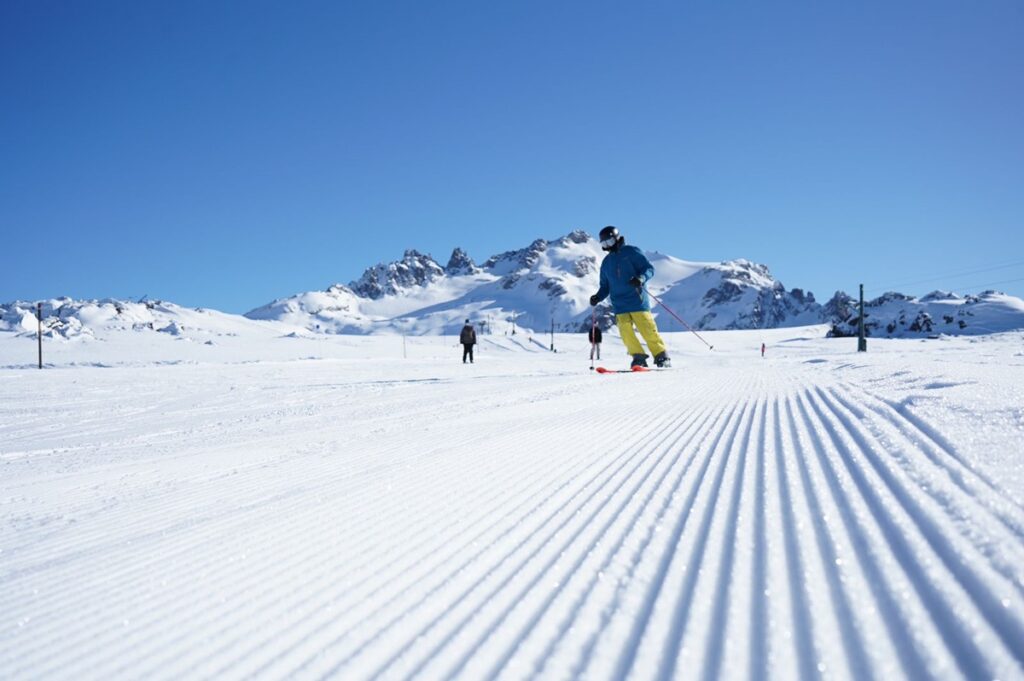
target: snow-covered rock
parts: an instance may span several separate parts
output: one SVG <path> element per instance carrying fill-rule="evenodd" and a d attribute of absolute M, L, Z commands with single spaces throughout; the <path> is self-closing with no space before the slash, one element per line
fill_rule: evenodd
<path fill-rule="evenodd" d="M 359 280 L 349 284 L 349 288 L 358 295 L 366 298 L 377 299 L 387 295 L 400 295 L 403 291 L 415 287 L 421 287 L 445 275 L 445 270 L 430 256 L 411 249 L 406 250 L 402 260 L 385 264 L 379 264 L 367 269 Z"/>
<path fill-rule="evenodd" d="M 797 289 L 788 292 L 780 281 L 774 279 L 767 267 L 744 259 L 739 259 L 715 264 L 707 264 L 697 271 L 667 286 L 662 295 L 655 294 L 693 327 L 703 329 L 747 329 L 774 328 L 819 323 L 821 319 L 821 306 L 817 304 L 812 293 Z"/>
<path fill-rule="evenodd" d="M 935 291 L 919 298 L 895 292 L 888 292 L 870 301 L 865 301 L 864 323 L 866 335 L 873 337 L 919 337 L 939 335 L 981 335 L 1024 328 L 1024 300 L 991 290 L 977 295 L 961 296 L 951 292 Z M 833 325 L 828 335 L 835 337 L 857 336 L 860 318 L 857 301 L 838 291 L 836 295 L 826 306 L 827 317 L 823 320 Z"/>
<path fill-rule="evenodd" d="M 472 274 L 478 271 L 477 267 L 466 251 L 461 248 L 457 247 L 453 251 L 445 268 L 445 273 L 452 276 Z"/>

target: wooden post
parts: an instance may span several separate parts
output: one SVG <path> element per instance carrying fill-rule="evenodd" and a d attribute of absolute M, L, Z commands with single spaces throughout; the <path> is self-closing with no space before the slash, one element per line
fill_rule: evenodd
<path fill-rule="evenodd" d="M 42 360 L 42 336 L 41 325 L 42 303 L 37 303 L 37 328 L 38 350 L 38 368 L 42 369 L 43 365 Z"/>

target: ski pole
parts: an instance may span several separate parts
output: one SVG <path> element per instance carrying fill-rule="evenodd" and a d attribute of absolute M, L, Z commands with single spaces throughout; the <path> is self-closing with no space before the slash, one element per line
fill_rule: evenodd
<path fill-rule="evenodd" d="M 646 287 L 642 287 L 645 292 L 668 312 L 677 320 L 684 325 L 687 329 L 701 340 L 706 345 L 713 351 L 713 346 L 704 339 L 684 320 L 666 305 L 658 298 L 651 293 Z"/>

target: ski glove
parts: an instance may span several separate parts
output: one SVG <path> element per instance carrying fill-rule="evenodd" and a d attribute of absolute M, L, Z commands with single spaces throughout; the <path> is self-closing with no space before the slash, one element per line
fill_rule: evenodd
<path fill-rule="evenodd" d="M 634 277 L 630 279 L 628 283 L 635 288 L 641 288 L 643 285 L 643 280 L 639 277 L 634 276 Z"/>
<path fill-rule="evenodd" d="M 598 296 L 595 294 L 590 297 L 589 301 L 591 306 L 595 306 L 598 304 L 599 300 Z"/>

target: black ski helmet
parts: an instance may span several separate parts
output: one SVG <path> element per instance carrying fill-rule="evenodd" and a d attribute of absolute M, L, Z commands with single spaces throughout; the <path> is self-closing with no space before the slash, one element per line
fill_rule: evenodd
<path fill-rule="evenodd" d="M 609 251 L 614 249 L 621 245 L 623 239 L 616 227 L 610 225 L 601 229 L 599 236 L 599 241 L 603 250 Z"/>

